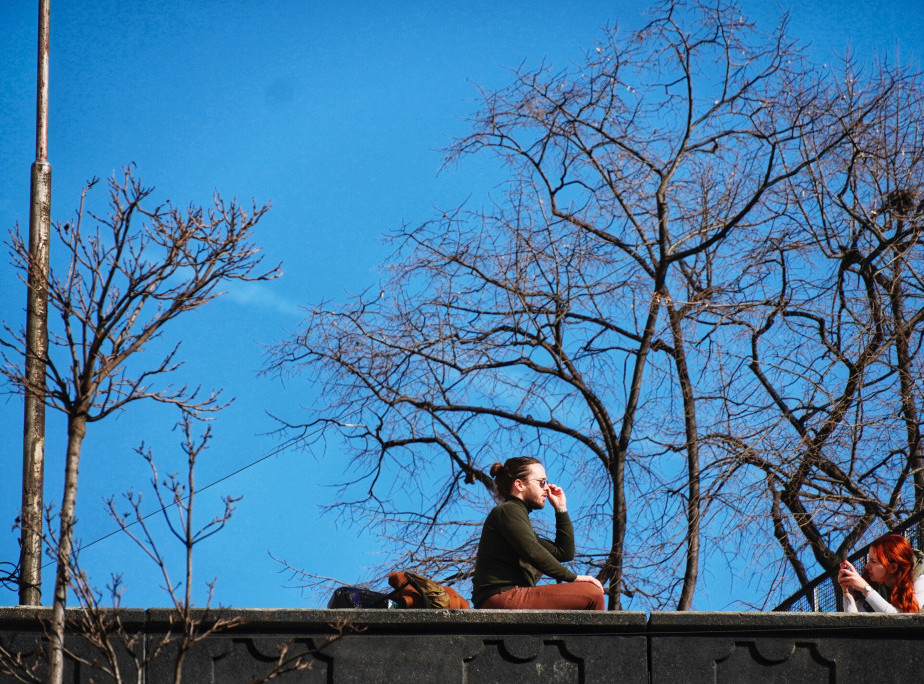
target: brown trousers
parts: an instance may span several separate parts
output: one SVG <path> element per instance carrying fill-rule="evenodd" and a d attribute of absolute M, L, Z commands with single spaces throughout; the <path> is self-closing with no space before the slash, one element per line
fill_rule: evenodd
<path fill-rule="evenodd" d="M 566 610 L 605 610 L 604 593 L 594 584 L 587 581 L 575 581 L 531 587 L 518 587 L 493 595 L 482 603 L 478 608 L 485 609 L 543 609 Z"/>

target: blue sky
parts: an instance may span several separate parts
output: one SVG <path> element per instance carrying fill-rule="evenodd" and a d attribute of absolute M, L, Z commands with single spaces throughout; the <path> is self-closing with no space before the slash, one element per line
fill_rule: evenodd
<path fill-rule="evenodd" d="M 289 579 L 269 553 L 317 574 L 353 581 L 381 560 L 377 536 L 321 515 L 320 506 L 333 502 L 341 472 L 334 448 L 326 457 L 290 449 L 271 455 L 279 445 L 269 413 L 297 418 L 299 405 L 321 400 L 300 383 L 259 376 L 265 347 L 297 328 L 301 307 L 375 285 L 377 265 L 388 252 L 379 236 L 402 224 L 423 222 L 438 209 L 481 198 L 501 179 L 488 160 L 473 159 L 439 173 L 442 148 L 469 129 L 466 120 L 478 107 L 479 89 L 505 86 L 517 64 L 571 66 L 600 38 L 602 26 L 617 24 L 627 32 L 642 25 L 646 2 L 283 2 L 102 2 L 91 0 L 79 3 L 52 2 L 49 159 L 53 175 L 52 218 L 70 219 L 87 179 L 110 176 L 131 161 L 160 199 L 207 204 L 211 194 L 273 202 L 256 235 L 270 265 L 281 261 L 285 275 L 272 283 L 234 286 L 227 295 L 165 330 L 165 340 L 183 340 L 179 381 L 219 388 L 237 401 L 213 424 L 215 437 L 197 472 L 198 483 L 220 482 L 200 495 L 201 520 L 219 509 L 218 495 L 243 496 L 227 529 L 203 544 L 197 558 L 197 590 L 217 576 L 216 601 L 239 607 L 317 607 L 319 599 L 288 588 Z M 153 510 L 146 465 L 133 451 L 144 440 L 163 470 L 179 469 L 179 434 L 169 431 L 175 417 L 160 407 L 137 404 L 123 414 L 91 426 L 84 446 L 78 503 L 78 537 L 87 545 L 115 529 L 103 510 L 103 499 L 131 489 L 144 492 L 146 505 Z M 30 167 L 34 159 L 37 2 L 0 1 L 0 225 L 5 232 L 17 223 L 27 229 Z M 815 61 L 832 60 L 849 48 L 862 58 L 883 55 L 920 67 L 924 14 L 917 0 L 876 3 L 848 0 L 837 4 L 807 1 L 792 9 L 791 34 L 811 43 Z M 100 587 L 113 571 L 125 572 L 126 606 L 164 605 L 166 599 L 148 562 L 118 534 L 86 548 L 81 558 Z M 0 418 L 7 475 L 0 481 L 0 562 L 18 556 L 17 533 L 11 529 L 20 501 L 22 406 L 18 396 L 0 396 Z M 751 592 L 746 574 L 730 581 L 724 568 L 705 573 L 695 606 L 720 610 Z M 45 503 L 60 502 L 64 422 L 49 412 Z M 0 318 L 17 328 L 22 322 L 26 291 L 5 260 L 0 266 Z M 743 12 L 768 32 L 776 24 L 778 8 L 747 0 Z M 16 604 L 16 593 L 0 589 L 0 605 Z M 44 595 L 50 602 L 53 568 L 47 567 Z"/>

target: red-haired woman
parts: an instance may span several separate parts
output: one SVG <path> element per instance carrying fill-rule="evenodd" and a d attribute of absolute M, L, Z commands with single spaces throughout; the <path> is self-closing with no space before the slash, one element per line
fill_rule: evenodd
<path fill-rule="evenodd" d="M 858 573 L 853 565 L 845 560 L 841 565 L 838 581 L 844 593 L 844 608 L 846 612 L 919 613 L 924 605 L 924 554 L 913 548 L 903 536 L 895 534 L 886 534 L 873 542 L 868 553 L 867 561 L 862 573 Z"/>

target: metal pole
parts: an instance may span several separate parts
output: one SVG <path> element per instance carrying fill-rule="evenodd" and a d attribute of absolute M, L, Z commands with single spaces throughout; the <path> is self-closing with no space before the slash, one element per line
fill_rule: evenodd
<path fill-rule="evenodd" d="M 47 286 L 49 267 L 50 208 L 51 194 L 51 167 L 47 160 L 50 0 L 39 0 L 36 144 L 36 155 L 31 171 L 29 242 L 30 255 L 28 280 L 26 337 L 23 467 L 19 600 L 21 605 L 41 605 L 41 582 L 43 487 L 45 443 L 45 364 L 48 343 L 47 320 Z"/>

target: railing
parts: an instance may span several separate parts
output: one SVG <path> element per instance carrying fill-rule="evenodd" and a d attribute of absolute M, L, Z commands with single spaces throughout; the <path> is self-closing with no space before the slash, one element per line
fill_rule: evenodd
<path fill-rule="evenodd" d="M 841 592 L 836 580 L 838 569 L 821 574 L 795 593 L 790 596 L 772 610 L 777 611 L 814 612 L 832 612 L 840 610 Z M 883 533 L 903 534 L 917 548 L 924 546 L 924 511 L 919 511 L 894 528 Z M 861 572 L 871 544 L 868 544 L 849 555 L 847 559 Z"/>

